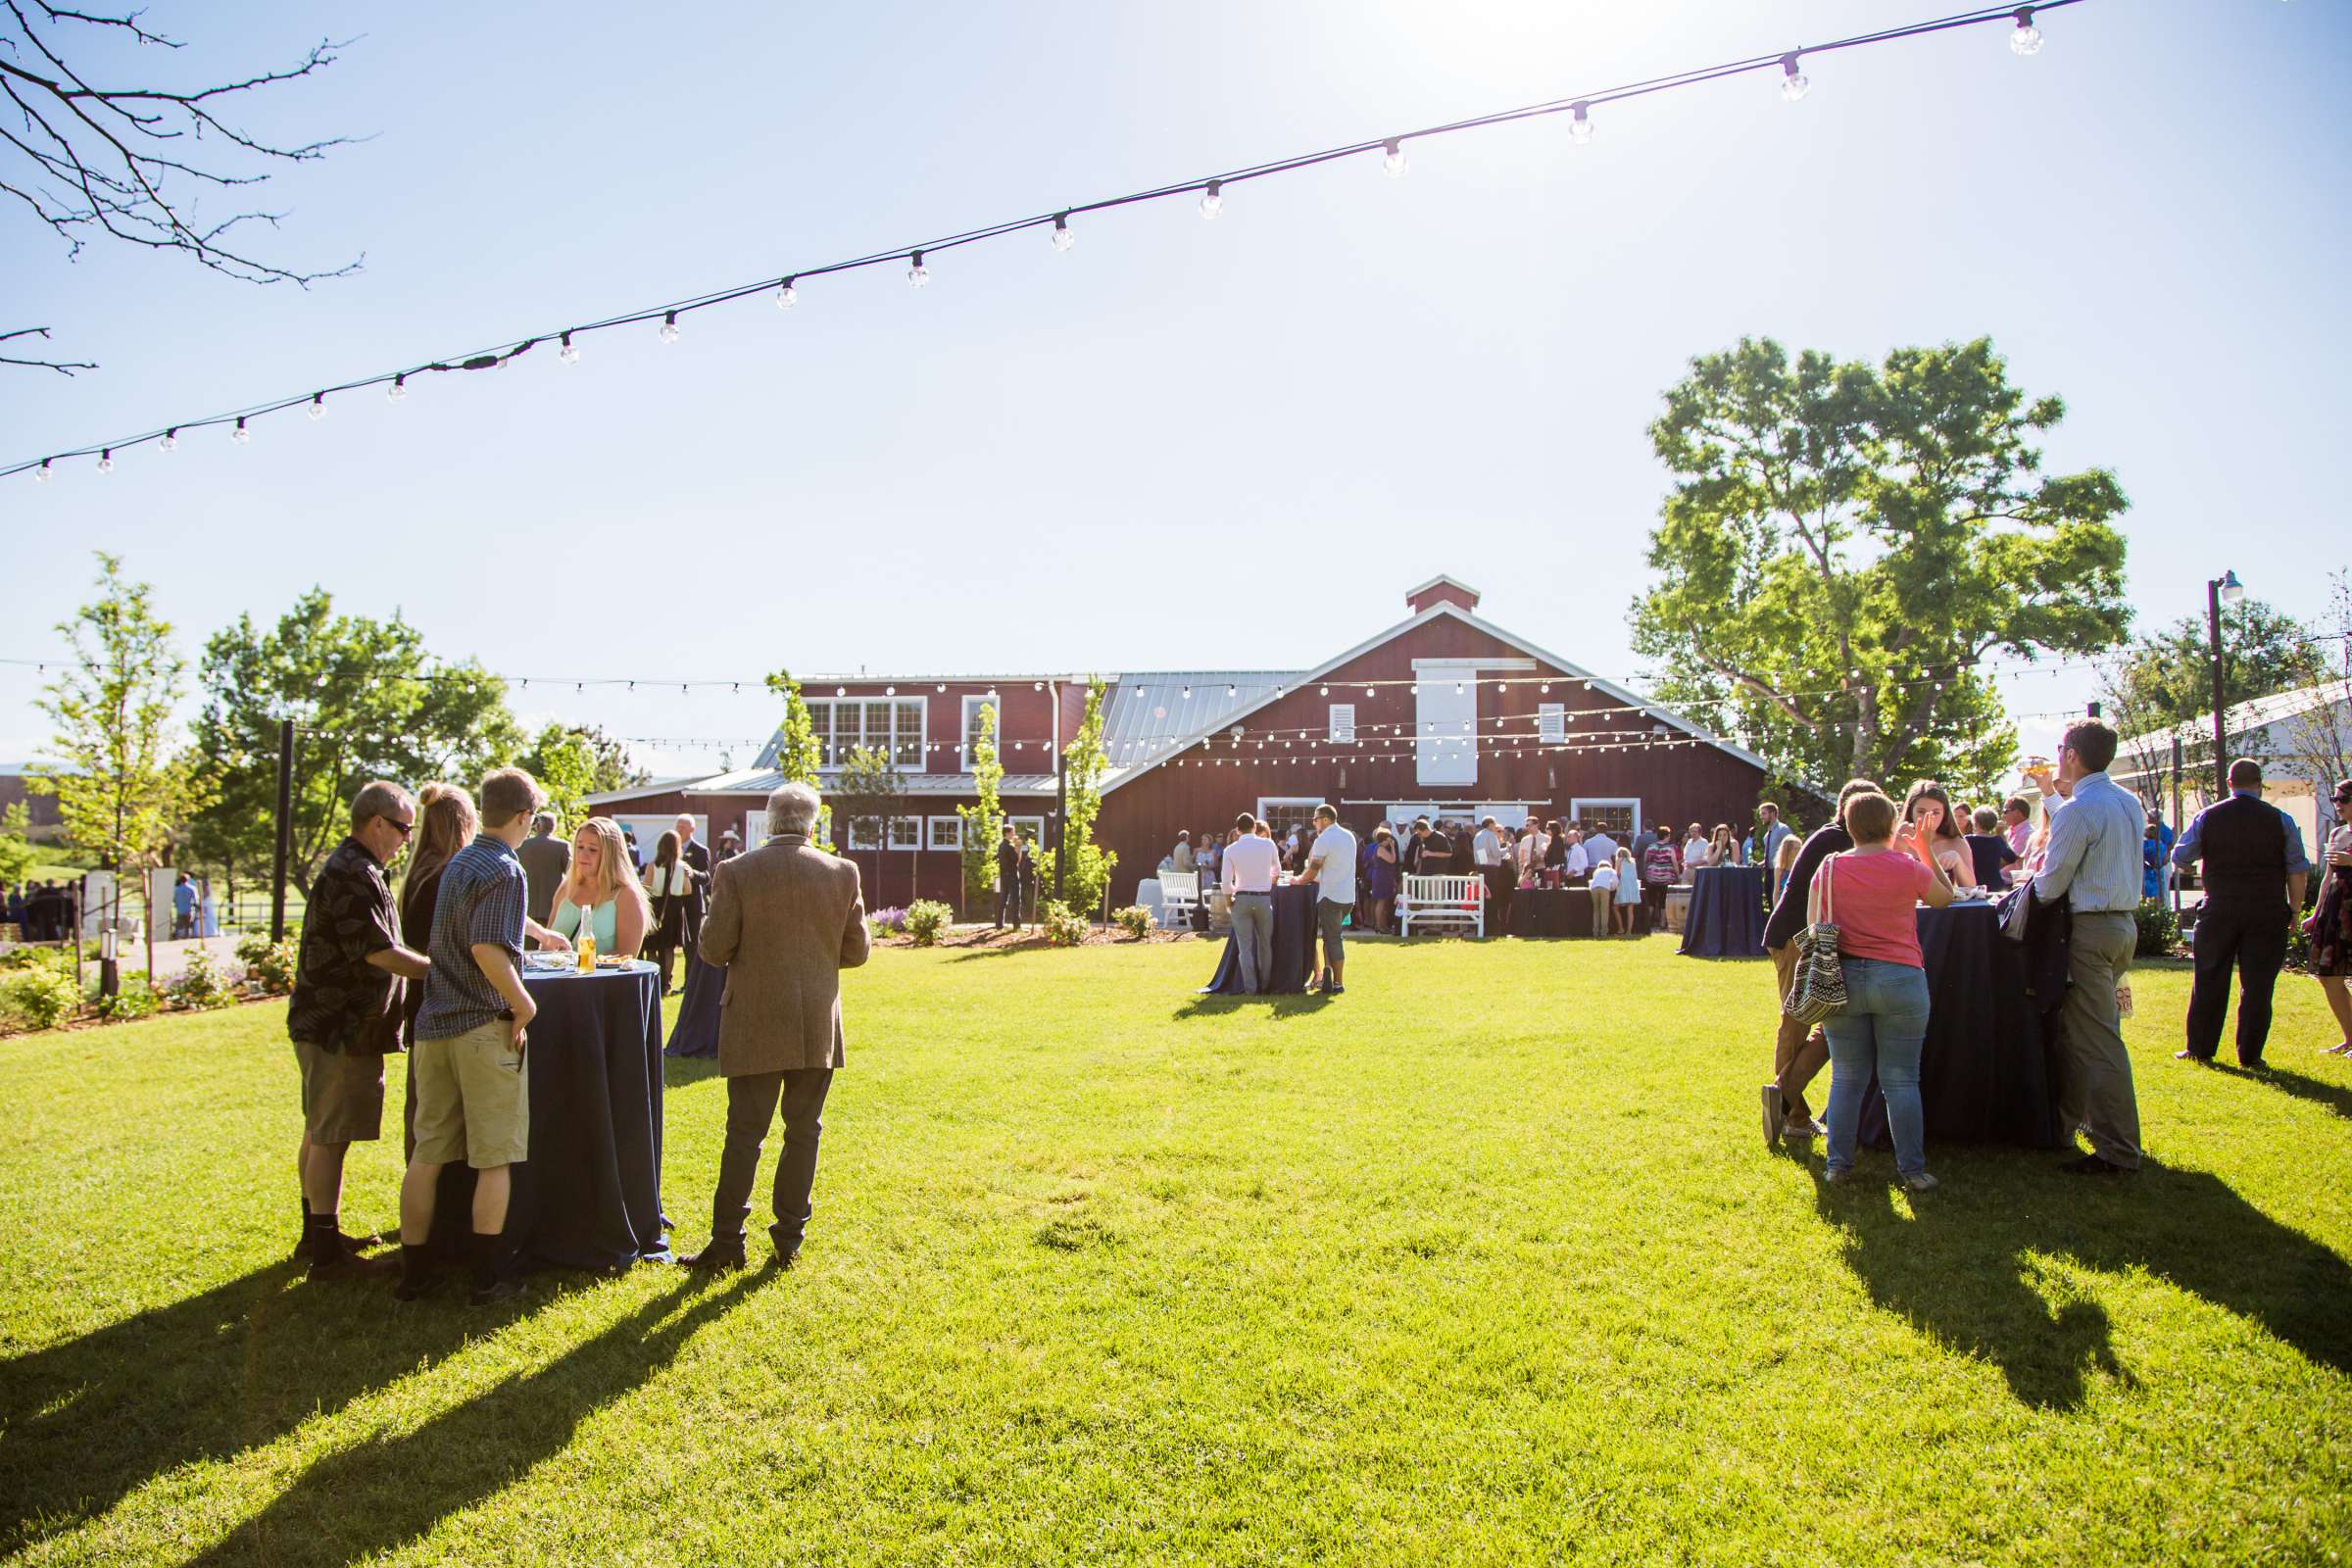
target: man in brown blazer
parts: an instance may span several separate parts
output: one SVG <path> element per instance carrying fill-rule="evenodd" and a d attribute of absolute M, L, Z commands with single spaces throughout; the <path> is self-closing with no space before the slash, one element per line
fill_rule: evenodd
<path fill-rule="evenodd" d="M 745 1226 L 764 1136 L 781 1103 L 785 1137 L 773 1183 L 775 1267 L 792 1267 L 809 1219 L 823 1105 L 833 1071 L 844 1063 L 838 970 L 866 962 L 870 941 L 856 864 L 815 849 L 808 841 L 820 805 L 814 789 L 793 782 L 767 798 L 769 839 L 761 848 L 717 864 L 700 947 L 703 959 L 727 970 L 720 1005 L 719 1069 L 729 1088 L 726 1137 L 714 1200 L 712 1239 L 702 1252 L 681 1260 L 689 1269 L 727 1270 L 745 1266 Z"/>

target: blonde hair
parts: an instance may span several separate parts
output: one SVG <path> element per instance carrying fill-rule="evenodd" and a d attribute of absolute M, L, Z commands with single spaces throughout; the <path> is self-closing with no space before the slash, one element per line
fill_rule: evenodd
<path fill-rule="evenodd" d="M 1800 841 L 1792 834 L 1782 840 L 1774 858 L 1773 868 L 1776 873 L 1785 872 L 1792 869 L 1801 852 Z"/>
<path fill-rule="evenodd" d="M 424 785 L 417 800 L 418 828 L 403 886 L 404 894 L 423 876 L 446 864 L 451 858 L 472 840 L 478 829 L 478 820 L 471 798 L 462 786 L 437 782 Z"/>
<path fill-rule="evenodd" d="M 595 886 L 581 886 L 581 871 L 576 856 L 553 901 L 554 906 L 584 902 L 592 907 L 626 897 L 642 914 L 650 918 L 650 905 L 618 824 L 606 815 L 588 817 L 573 835 L 574 843 L 582 833 L 593 835 L 600 848 L 600 868 Z"/>

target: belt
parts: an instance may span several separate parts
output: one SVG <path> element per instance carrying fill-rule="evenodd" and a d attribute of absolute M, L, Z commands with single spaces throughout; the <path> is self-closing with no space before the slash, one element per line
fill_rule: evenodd
<path fill-rule="evenodd" d="M 1254 897 L 1271 898 L 1272 890 L 1237 890 L 1234 897 Z"/>

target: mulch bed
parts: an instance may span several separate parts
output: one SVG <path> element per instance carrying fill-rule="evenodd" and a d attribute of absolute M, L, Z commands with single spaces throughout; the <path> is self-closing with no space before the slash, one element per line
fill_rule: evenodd
<path fill-rule="evenodd" d="M 952 926 L 933 943 L 936 948 L 1009 951 L 1051 948 L 1041 928 L 997 930 L 984 926 Z M 1090 929 L 1084 946 L 1136 946 L 1197 940 L 1191 931 L 1154 930 L 1140 940 L 1115 926 Z M 914 948 L 912 938 L 902 934 L 876 938 L 873 945 L 882 948 Z"/>

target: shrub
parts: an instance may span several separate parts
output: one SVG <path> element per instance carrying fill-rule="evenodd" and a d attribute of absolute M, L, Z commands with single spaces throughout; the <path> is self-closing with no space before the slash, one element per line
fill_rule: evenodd
<path fill-rule="evenodd" d="M 1060 947 L 1076 946 L 1083 943 L 1089 931 L 1089 923 L 1085 915 L 1058 901 L 1046 901 L 1040 908 L 1040 920 L 1046 939 L 1050 945 Z"/>
<path fill-rule="evenodd" d="M 234 979 L 206 949 L 189 950 L 179 973 L 165 983 L 164 994 L 170 1006 L 198 1011 L 232 1004 Z"/>
<path fill-rule="evenodd" d="M 2169 956 L 2178 944 L 2180 935 L 2178 918 L 2168 902 L 2161 900 L 2144 900 L 2135 910 L 2136 935 L 2135 956 L 2144 957 Z"/>
<path fill-rule="evenodd" d="M 248 977 L 266 996 L 285 995 L 293 989 L 299 949 L 291 939 L 272 944 L 265 933 L 256 931 L 239 940 L 234 951 Z"/>
<path fill-rule="evenodd" d="M 953 920 L 954 910 L 945 903 L 925 900 L 914 903 L 905 911 L 904 926 L 917 947 L 934 945 Z"/>
<path fill-rule="evenodd" d="M 82 987 L 69 956 L 62 965 L 48 961 L 17 964 L 0 975 L 0 1016 L 13 1028 L 38 1030 L 52 1028 L 74 1013 L 82 1003 Z"/>
<path fill-rule="evenodd" d="M 902 907 L 889 907 L 868 912 L 869 931 L 874 938 L 879 939 L 903 933 L 906 930 L 907 911 Z"/>
<path fill-rule="evenodd" d="M 1142 940 L 1148 937 L 1155 922 L 1155 916 L 1151 908 L 1141 906 L 1131 906 L 1114 911 L 1112 918 L 1118 926 L 1136 940 Z"/>
<path fill-rule="evenodd" d="M 100 997 L 92 1004 L 93 1014 L 109 1022 L 130 1021 L 151 1016 L 162 1006 L 161 1001 L 149 988 L 143 976 L 124 976 L 118 994 L 112 998 Z"/>

